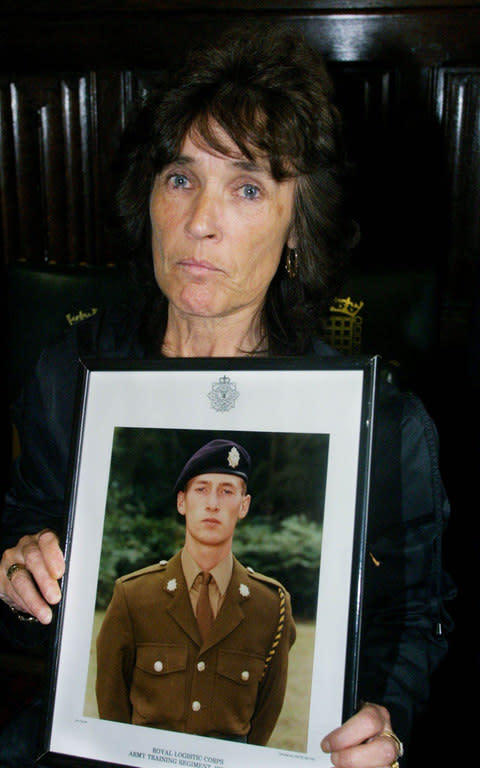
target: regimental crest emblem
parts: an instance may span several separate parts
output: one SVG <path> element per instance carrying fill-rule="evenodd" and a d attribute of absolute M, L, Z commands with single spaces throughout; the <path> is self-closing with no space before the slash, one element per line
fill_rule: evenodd
<path fill-rule="evenodd" d="M 232 382 L 228 376 L 224 375 L 219 378 L 218 382 L 213 384 L 211 390 L 208 394 L 212 408 L 217 411 L 224 412 L 230 410 L 234 407 L 239 395 L 236 385 Z"/>
<path fill-rule="evenodd" d="M 240 462 L 240 456 L 239 452 L 236 447 L 232 446 L 228 454 L 227 458 L 229 466 L 233 469 L 237 468 Z"/>

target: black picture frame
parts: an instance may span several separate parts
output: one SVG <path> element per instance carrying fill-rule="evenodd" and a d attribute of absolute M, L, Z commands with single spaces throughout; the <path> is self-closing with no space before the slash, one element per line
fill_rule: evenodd
<path fill-rule="evenodd" d="M 67 503 L 67 524 L 64 542 L 67 566 L 62 586 L 63 597 L 56 614 L 48 668 L 46 717 L 38 758 L 44 766 L 131 766 L 138 768 L 154 763 L 212 768 L 218 766 L 241 768 L 249 761 L 257 767 L 302 766 L 307 758 L 315 767 L 331 765 L 319 746 L 324 735 L 352 714 L 357 706 L 357 683 L 366 536 L 378 367 L 378 358 L 227 359 L 142 361 L 82 360 L 79 364 L 79 381 Z M 308 509 L 309 543 L 317 541 L 315 531 L 319 531 L 313 622 L 308 623 L 311 672 L 305 691 L 304 743 L 300 747 L 281 741 L 287 729 L 279 726 L 280 738 L 264 746 L 99 719 L 92 709 L 92 660 L 95 656 L 95 637 L 103 561 L 116 521 L 110 522 L 110 509 L 120 510 L 123 504 L 111 500 L 112 487 L 118 488 L 128 481 L 115 479 L 122 455 L 145 456 L 145 440 L 154 455 L 163 456 L 162 465 L 170 464 L 175 443 L 177 468 L 189 457 L 181 454 L 184 445 L 199 444 L 217 436 L 247 441 L 257 467 L 257 496 L 269 496 L 263 487 L 261 466 L 269 466 L 274 477 L 270 497 L 281 487 L 276 506 L 289 491 L 295 495 L 286 508 Z M 281 472 L 293 472 L 292 451 L 305 479 L 297 486 Z M 270 447 L 282 444 L 283 458 L 269 464 Z M 274 523 L 279 532 L 289 515 L 278 513 Z M 297 576 L 291 574 L 287 589 L 295 595 Z M 170 479 L 159 473 L 165 486 L 176 481 L 169 468 Z M 259 519 L 265 511 L 265 500 L 259 503 Z M 292 646 L 289 670 L 295 669 Z M 292 609 L 296 620 L 296 602 L 292 596 Z M 131 570 L 138 564 L 133 558 Z"/>

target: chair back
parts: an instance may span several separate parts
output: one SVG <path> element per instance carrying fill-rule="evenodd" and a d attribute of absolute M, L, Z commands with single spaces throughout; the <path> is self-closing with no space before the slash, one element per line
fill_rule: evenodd
<path fill-rule="evenodd" d="M 127 290 L 127 272 L 123 268 L 103 266 L 34 265 L 19 263 L 6 266 L 7 347 L 6 354 L 9 403 L 17 396 L 29 371 L 33 368 L 42 349 L 59 336 L 70 325 L 93 314 L 101 308 L 121 302 Z"/>

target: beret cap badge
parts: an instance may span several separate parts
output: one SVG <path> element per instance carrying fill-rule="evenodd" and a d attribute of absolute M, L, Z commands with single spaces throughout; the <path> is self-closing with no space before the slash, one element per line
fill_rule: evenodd
<path fill-rule="evenodd" d="M 240 462 L 240 456 L 239 452 L 235 446 L 233 445 L 228 454 L 228 465 L 233 469 L 237 468 Z"/>

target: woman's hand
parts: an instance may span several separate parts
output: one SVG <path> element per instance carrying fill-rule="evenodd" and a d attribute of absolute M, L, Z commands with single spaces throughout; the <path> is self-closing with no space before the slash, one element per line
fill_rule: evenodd
<path fill-rule="evenodd" d="M 397 761 L 403 752 L 403 748 L 392 731 L 389 712 L 384 707 L 367 702 L 362 709 L 340 727 L 333 731 L 324 738 L 321 745 L 324 752 L 330 752 L 332 764 L 337 768 L 386 768 L 397 765 Z"/>
<path fill-rule="evenodd" d="M 49 624 L 52 618 L 51 606 L 60 601 L 61 593 L 58 581 L 63 575 L 65 566 L 57 535 L 48 528 L 36 534 L 23 536 L 15 547 L 5 550 L 0 563 L 0 598 L 11 607 L 23 613 L 29 614 L 43 624 Z"/>

